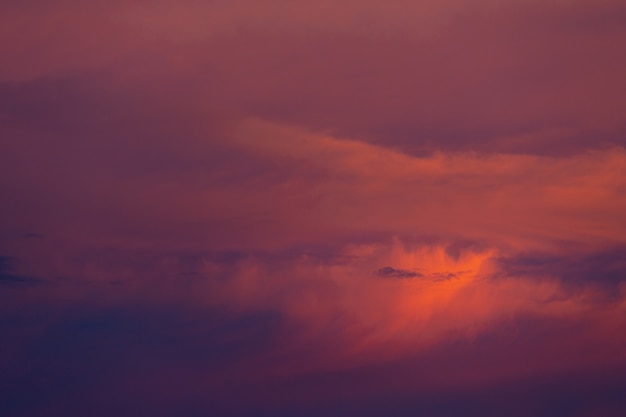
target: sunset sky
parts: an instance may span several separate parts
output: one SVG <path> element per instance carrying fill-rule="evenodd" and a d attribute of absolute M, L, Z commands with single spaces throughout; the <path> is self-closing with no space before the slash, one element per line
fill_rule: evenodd
<path fill-rule="evenodd" d="M 45 417 L 622 417 L 626 415 L 626 1 L 610 0 L 2 0 L 0 8 L 0 417 Z"/>

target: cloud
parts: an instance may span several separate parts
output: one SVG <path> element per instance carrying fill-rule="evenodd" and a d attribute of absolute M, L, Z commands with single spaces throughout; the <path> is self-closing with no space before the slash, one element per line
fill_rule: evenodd
<path fill-rule="evenodd" d="M 65 410 L 69 413 L 87 409 L 100 402 L 98 396 L 103 390 L 108 392 L 111 401 L 101 405 L 107 413 L 122 405 L 138 404 L 137 398 L 133 399 L 133 391 L 140 393 L 142 384 L 152 375 L 157 378 L 150 385 L 159 391 L 161 400 L 140 406 L 158 413 L 158 407 L 172 407 L 171 400 L 178 404 L 174 407 L 184 407 L 184 400 L 194 388 L 198 375 L 193 369 L 200 369 L 210 375 L 212 383 L 219 382 L 220 375 L 231 373 L 244 361 L 253 365 L 257 357 L 268 352 L 280 332 L 281 316 L 274 311 L 235 315 L 219 310 L 189 310 L 160 306 L 141 307 L 75 304 L 69 308 L 51 305 L 14 310 L 12 316 L 4 316 L 0 322 L 7 339 L 0 342 L 3 374 L 1 378 L 5 394 L 0 399 L 0 409 L 3 413 L 31 415 L 44 408 Z M 190 379 L 179 381 L 178 387 L 160 379 L 163 373 L 175 373 L 182 369 Z M 72 411 L 67 410 L 67 401 L 79 392 L 87 393 L 73 402 Z"/>
<path fill-rule="evenodd" d="M 423 277 L 423 274 L 419 273 L 419 272 L 400 269 L 396 269 L 388 266 L 377 270 L 377 275 L 386 278 L 410 278 Z"/>
<path fill-rule="evenodd" d="M 20 288 L 33 286 L 45 283 L 45 281 L 39 278 L 22 275 L 16 272 L 15 271 L 17 263 L 17 259 L 9 256 L 0 256 L 0 284 L 12 288 Z"/>
<path fill-rule="evenodd" d="M 389 5 L 379 1 L 308 2 L 259 1 L 203 2 L 189 0 L 181 2 L 92 2 L 85 4 L 61 1 L 3 6 L 3 40 L 0 50 L 5 62 L 0 80 L 23 83 L 52 78 L 91 76 L 109 89 L 142 90 L 142 94 L 163 94 L 165 90 L 178 90 L 179 97 L 160 97 L 158 101 L 201 98 L 200 108 L 233 109 L 248 115 L 318 130 L 333 130 L 342 136 L 357 137 L 418 155 L 439 150 L 471 150 L 560 155 L 624 142 L 623 74 L 626 63 L 618 52 L 625 38 L 623 5 L 618 1 L 582 1 L 550 3 L 524 0 L 505 3 L 486 0 L 471 3 L 456 1 L 395 2 Z"/>
<path fill-rule="evenodd" d="M 17 288 L 21 286 L 30 286 L 40 284 L 45 282 L 37 278 L 30 277 L 19 275 L 7 273 L 2 273 L 0 276 L 0 283 L 4 284 L 10 287 Z"/>
<path fill-rule="evenodd" d="M 358 414 L 501 415 L 511 411 L 526 415 L 616 414 L 624 405 L 612 397 L 623 379 L 625 310 L 626 169 L 623 44 L 626 40 L 624 2 L 613 0 L 538 1 L 355 1 L 112 1 L 31 1 L 0 4 L 0 202 L 0 285 L 21 291 L 0 291 L 0 325 L 11 335 L 0 340 L 1 385 L 10 387 L 10 400 L 0 399 L 0 409 L 23 415 L 122 414 L 127 410 L 152 415 L 283 415 Z"/>
<path fill-rule="evenodd" d="M 521 254 L 508 258 L 503 258 L 498 261 L 506 273 L 519 276 L 540 278 L 547 276 L 556 277 L 562 280 L 564 284 L 574 288 L 578 288 L 590 285 L 605 289 L 613 297 L 620 297 L 619 287 L 626 281 L 626 252 L 622 246 L 616 246 L 591 252 L 577 253 L 575 249 L 560 254 L 532 253 Z"/>
<path fill-rule="evenodd" d="M 618 217 L 624 203 L 621 194 L 624 151 L 620 148 L 599 152 L 587 152 L 564 158 L 505 154 L 441 153 L 427 157 L 415 157 L 355 140 L 344 140 L 325 135 L 310 134 L 297 129 L 250 121 L 245 123 L 235 137 L 243 149 L 277 165 L 287 161 L 297 161 L 292 170 L 290 182 L 301 189 L 310 188 L 308 206 L 314 205 L 316 212 L 309 221 L 323 224 L 322 212 L 332 213 L 333 220 L 344 228 L 384 230 L 393 234 L 454 235 L 460 239 L 480 239 L 497 239 L 496 235 L 532 240 L 532 235 L 541 236 L 542 245 L 551 239 L 596 240 L 591 235 L 602 230 L 609 233 L 598 239 L 621 240 L 612 230 L 622 227 Z M 606 220 L 604 227 L 584 223 Z M 303 204 L 300 216 L 306 216 L 307 207 Z M 601 216 L 596 210 L 607 212 Z M 298 195 L 292 194 L 292 202 Z"/>

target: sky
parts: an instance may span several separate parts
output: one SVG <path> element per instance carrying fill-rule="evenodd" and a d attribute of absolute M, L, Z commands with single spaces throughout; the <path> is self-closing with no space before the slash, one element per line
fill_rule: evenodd
<path fill-rule="evenodd" d="M 177 0 L 6 0 L 0 3 L 0 416 L 361 417 L 618 417 L 626 415 L 626 4 L 621 0 Z"/>

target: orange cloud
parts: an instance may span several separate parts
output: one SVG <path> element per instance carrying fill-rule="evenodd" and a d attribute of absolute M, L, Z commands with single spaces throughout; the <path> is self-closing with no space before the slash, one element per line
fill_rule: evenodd
<path fill-rule="evenodd" d="M 531 249 L 537 245 L 545 249 L 547 243 L 568 240 L 592 244 L 607 242 L 622 242 L 626 225 L 620 218 L 626 204 L 622 191 L 625 185 L 626 153 L 620 148 L 584 153 L 564 158 L 506 154 L 440 153 L 427 157 L 414 157 L 392 150 L 353 140 L 339 140 L 330 136 L 305 133 L 294 128 L 278 127 L 262 122 L 248 121 L 234 136 L 234 143 L 272 164 L 291 164 L 293 170 L 283 184 L 263 188 L 263 193 L 270 196 L 274 206 L 284 198 L 291 207 L 291 213 L 285 213 L 282 219 L 290 219 L 293 213 L 303 221 L 305 229 L 315 223 L 315 230 L 355 230 L 401 234 L 440 235 L 471 239 L 497 240 L 503 244 Z"/>
<path fill-rule="evenodd" d="M 441 245 L 421 245 L 410 247 L 397 240 L 393 242 L 346 247 L 336 262 L 324 262 L 307 255 L 279 262 L 250 258 L 230 270 L 227 281 L 215 282 L 196 292 L 197 298 L 210 305 L 219 305 L 237 312 L 275 310 L 281 311 L 289 324 L 289 337 L 283 340 L 270 357 L 307 357 L 306 361 L 286 361 L 264 370 L 257 377 L 285 377 L 315 372 L 345 370 L 374 364 L 426 358 L 439 348 L 459 343 L 470 348 L 485 338 L 516 338 L 528 332 L 519 322 L 526 319 L 568 328 L 567 340 L 558 334 L 540 336 L 538 351 L 524 352 L 516 348 L 507 354 L 519 362 L 503 362 L 495 357 L 493 368 L 445 370 L 441 380 L 426 381 L 416 376 L 407 379 L 406 384 L 424 384 L 429 387 L 463 381 L 494 381 L 568 369 L 601 367 L 624 360 L 622 348 L 626 343 L 619 330 L 624 324 L 626 286 L 622 285 L 616 302 L 606 303 L 604 296 L 591 286 L 573 293 L 564 277 L 507 275 L 496 262 L 497 249 L 468 249 L 455 256 Z M 377 266 L 392 265 L 400 269 L 420 273 L 410 277 L 387 277 L 377 274 Z M 209 276 L 224 275 L 223 267 L 207 262 L 205 272 Z M 569 330 L 572 323 L 576 323 L 576 331 Z"/>

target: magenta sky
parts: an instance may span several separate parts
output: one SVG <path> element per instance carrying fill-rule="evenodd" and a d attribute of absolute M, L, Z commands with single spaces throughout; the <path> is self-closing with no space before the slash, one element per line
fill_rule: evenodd
<path fill-rule="evenodd" d="M 622 0 L 437 0 L 318 0 L 127 0 L 123 1 L 11 0 L 0 3 L 0 416 L 220 416 L 615 417 L 626 415 L 626 6 Z"/>

